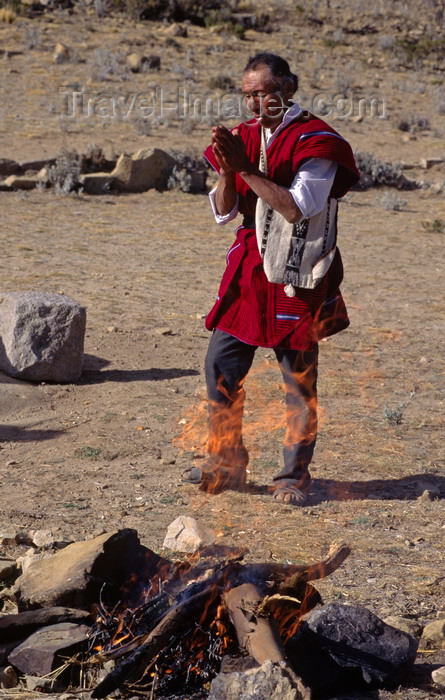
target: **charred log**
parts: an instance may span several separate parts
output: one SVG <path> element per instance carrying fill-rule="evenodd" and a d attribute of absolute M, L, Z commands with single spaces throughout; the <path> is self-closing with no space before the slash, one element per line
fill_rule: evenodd
<path fill-rule="evenodd" d="M 278 630 L 273 619 L 258 613 L 262 597 L 261 593 L 253 584 L 245 583 L 224 593 L 223 599 L 229 613 L 230 618 L 235 628 L 240 648 L 248 652 L 260 665 L 265 661 L 282 662 L 286 661 L 285 653 L 283 648 Z"/>

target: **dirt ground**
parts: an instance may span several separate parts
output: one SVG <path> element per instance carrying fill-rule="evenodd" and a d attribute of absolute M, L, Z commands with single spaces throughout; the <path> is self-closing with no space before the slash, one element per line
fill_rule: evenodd
<path fill-rule="evenodd" d="M 42 290 L 67 294 L 87 308 L 84 372 L 78 383 L 69 385 L 31 384 L 0 374 L 0 530 L 51 529 L 58 540 L 79 540 L 119 528 L 136 528 L 144 545 L 160 552 L 167 527 L 179 514 L 192 515 L 217 533 L 217 542 L 248 546 L 251 560 L 302 563 L 322 558 L 332 542 L 346 540 L 353 553 L 335 574 L 317 584 L 325 602 L 338 601 L 364 605 L 380 616 L 401 615 L 427 622 L 445 610 L 445 519 L 444 373 L 443 230 L 434 230 L 433 220 L 445 221 L 444 162 L 426 170 L 419 167 L 421 158 L 445 157 L 445 126 L 440 104 L 444 90 L 444 58 L 432 53 L 410 60 L 385 47 L 384 37 L 405 37 L 420 29 L 414 18 L 352 11 L 311 23 L 287 3 L 270 7 L 273 33 L 247 32 L 244 40 L 190 25 L 187 38 L 171 37 L 164 25 L 107 17 L 100 20 L 90 11 L 60 12 L 0 25 L 0 45 L 4 52 L 0 90 L 0 157 L 22 161 L 57 155 L 64 147 L 81 152 L 92 142 L 115 154 L 155 146 L 199 153 L 209 141 L 210 123 L 169 118 L 147 125 L 135 119 L 105 119 L 97 115 L 68 117 L 59 86 L 127 94 L 158 85 L 168 90 L 184 85 L 204 93 L 211 77 L 230 76 L 236 86 L 247 57 L 264 48 L 283 54 L 300 75 L 302 103 L 319 94 L 336 95 L 346 84 L 359 95 L 377 94 L 385 100 L 386 114 L 344 119 L 326 116 L 358 151 L 410 166 L 403 174 L 425 185 L 407 192 L 382 187 L 348 194 L 339 209 L 339 242 L 346 270 L 343 292 L 351 317 L 350 329 L 320 344 L 320 430 L 312 472 L 314 479 L 310 503 L 302 509 L 275 503 L 265 490 L 281 462 L 284 408 L 280 374 L 270 351 L 259 351 L 246 385 L 245 439 L 251 453 L 248 493 L 227 492 L 211 497 L 181 482 L 180 474 L 202 450 L 206 438 L 203 363 L 209 336 L 202 322 L 215 296 L 234 228 L 221 229 L 213 222 L 207 196 L 174 191 L 92 197 L 85 195 L 58 196 L 52 191 L 1 193 L 0 291 Z M 401 688 L 359 697 L 424 699 L 438 696 L 429 679 L 432 668 L 445 664 L 445 652 L 421 645 L 417 669 Z M 131 75 L 119 60 L 132 49 L 162 56 L 160 72 Z M 54 64 L 52 51 L 58 41 L 70 46 L 70 61 Z M 104 64 L 115 56 L 115 71 L 104 77 Z"/>

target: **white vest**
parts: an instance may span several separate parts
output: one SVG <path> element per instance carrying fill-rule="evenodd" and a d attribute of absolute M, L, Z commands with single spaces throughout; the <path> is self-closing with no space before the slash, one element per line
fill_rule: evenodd
<path fill-rule="evenodd" d="M 295 296 L 295 287 L 314 289 L 325 275 L 334 259 L 337 237 L 337 216 L 338 200 L 329 197 L 322 211 L 312 217 L 303 219 L 297 223 L 290 223 L 281 215 L 260 198 L 257 199 L 255 219 L 257 243 L 263 262 L 264 271 L 269 282 L 286 285 L 284 292 L 290 297 Z M 260 170 L 267 175 L 267 162 L 265 132 L 263 127 L 261 133 Z"/>

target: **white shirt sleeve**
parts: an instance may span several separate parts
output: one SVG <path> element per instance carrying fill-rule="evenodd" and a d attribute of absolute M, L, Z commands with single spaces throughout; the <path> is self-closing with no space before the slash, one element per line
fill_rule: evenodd
<path fill-rule="evenodd" d="M 298 171 L 289 190 L 295 202 L 301 211 L 304 218 L 309 218 L 320 212 L 324 208 L 335 178 L 337 167 L 336 163 L 328 159 L 312 158 L 305 162 Z M 222 215 L 218 213 L 215 202 L 216 185 L 209 193 L 210 202 L 216 222 L 220 225 L 225 225 L 234 219 L 238 213 L 238 204 L 239 200 L 237 195 L 235 206 L 228 214 Z"/>
<path fill-rule="evenodd" d="M 289 190 L 295 202 L 301 211 L 304 218 L 309 218 L 317 214 L 323 209 L 325 205 L 334 181 L 337 169 L 337 164 L 329 159 L 311 158 L 302 165 L 295 177 Z"/>
<path fill-rule="evenodd" d="M 236 194 L 236 202 L 233 208 L 228 214 L 224 215 L 219 214 L 216 207 L 215 200 L 215 194 L 217 187 L 216 185 L 209 193 L 209 198 L 213 213 L 215 217 L 216 222 L 220 225 L 225 225 L 231 221 L 237 216 L 238 212 L 238 203 L 239 201 L 238 194 Z"/>

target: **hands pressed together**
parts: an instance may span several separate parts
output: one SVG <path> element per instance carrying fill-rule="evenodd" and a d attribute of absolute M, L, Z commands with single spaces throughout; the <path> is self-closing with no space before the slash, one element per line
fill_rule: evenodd
<path fill-rule="evenodd" d="M 233 133 L 223 126 L 214 126 L 212 133 L 212 148 L 218 163 L 222 172 L 239 172 L 248 171 L 252 165 L 247 156 L 245 146 L 238 134 L 238 130 L 234 128 Z"/>

